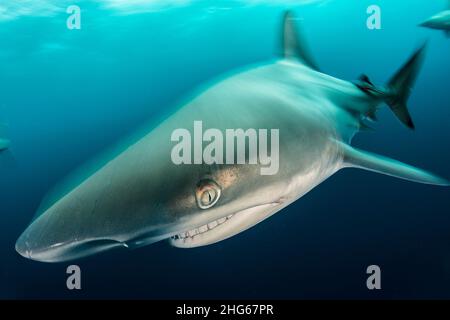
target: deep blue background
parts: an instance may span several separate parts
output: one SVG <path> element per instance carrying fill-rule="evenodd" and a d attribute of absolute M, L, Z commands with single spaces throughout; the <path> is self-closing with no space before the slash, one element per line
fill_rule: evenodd
<path fill-rule="evenodd" d="M 174 249 L 163 242 L 134 251 L 117 250 L 75 262 L 82 267 L 82 292 L 69 292 L 65 286 L 67 264 L 46 264 L 25 260 L 14 251 L 14 242 L 30 221 L 45 194 L 73 169 L 128 135 L 174 110 L 178 101 L 200 84 L 234 68 L 274 58 L 277 47 L 280 17 L 284 7 L 291 7 L 303 20 L 304 32 L 317 61 L 325 72 L 346 79 L 354 79 L 363 72 L 380 84 L 387 80 L 425 38 L 430 40 L 426 61 L 409 103 L 417 128 L 414 133 L 405 129 L 386 108 L 381 111 L 375 133 L 361 133 L 354 141 L 358 146 L 429 169 L 450 179 L 450 42 L 441 32 L 418 28 L 417 24 L 444 8 L 445 1 L 402 0 L 397 1 L 335 0 L 303 5 L 298 1 L 270 6 L 269 1 L 199 1 L 181 6 L 163 5 L 141 13 L 146 6 L 108 6 L 109 1 L 36 1 L 24 2 L 32 13 L 16 14 L 8 17 L 0 14 L 0 121 L 7 124 L 7 134 L 12 142 L 11 150 L 0 154 L 0 298 L 450 298 L 450 189 L 416 184 L 357 170 L 341 171 L 295 203 L 254 228 L 215 245 L 189 250 Z M 65 26 L 65 6 L 77 2 L 82 9 L 82 30 L 70 31 Z M 366 290 L 366 266 L 376 264 L 382 268 L 382 290 L 375 292 Z M 371 31 L 366 28 L 366 7 L 376 3 L 382 8 L 382 30 Z M 63 11 L 54 10 L 50 4 L 58 4 Z"/>

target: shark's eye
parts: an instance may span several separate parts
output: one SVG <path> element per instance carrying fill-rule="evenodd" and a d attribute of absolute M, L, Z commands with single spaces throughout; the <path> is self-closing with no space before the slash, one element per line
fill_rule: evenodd
<path fill-rule="evenodd" d="M 196 192 L 196 199 L 198 207 L 202 209 L 206 209 L 210 208 L 216 204 L 219 199 L 221 195 L 221 190 L 219 186 L 213 181 L 209 179 L 205 179 L 200 181 L 197 185 Z"/>

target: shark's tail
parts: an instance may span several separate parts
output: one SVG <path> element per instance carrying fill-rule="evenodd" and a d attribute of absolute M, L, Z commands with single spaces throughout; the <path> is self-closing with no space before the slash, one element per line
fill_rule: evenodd
<path fill-rule="evenodd" d="M 414 124 L 407 107 L 407 101 L 411 93 L 411 90 L 414 84 L 423 61 L 426 45 L 426 44 L 419 48 L 401 68 L 397 72 L 389 81 L 384 96 L 384 100 L 399 120 L 409 128 L 414 130 Z"/>

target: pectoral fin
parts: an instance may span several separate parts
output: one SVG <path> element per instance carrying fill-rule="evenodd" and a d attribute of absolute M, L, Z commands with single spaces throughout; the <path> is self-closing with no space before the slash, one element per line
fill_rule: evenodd
<path fill-rule="evenodd" d="M 342 148 L 344 155 L 344 163 L 343 167 L 351 167 L 363 169 L 411 181 L 420 183 L 445 186 L 450 186 L 450 181 L 423 170 L 406 164 L 399 161 L 375 154 L 364 151 L 358 150 L 346 144 L 342 144 Z"/>

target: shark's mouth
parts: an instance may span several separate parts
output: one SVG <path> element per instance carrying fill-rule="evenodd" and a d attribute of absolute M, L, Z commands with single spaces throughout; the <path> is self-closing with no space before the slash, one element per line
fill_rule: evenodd
<path fill-rule="evenodd" d="M 172 237 L 171 239 L 176 240 L 180 239 L 184 241 L 185 242 L 190 242 L 196 238 L 196 236 L 200 236 L 203 234 L 211 231 L 233 217 L 233 214 L 229 215 L 229 216 L 222 218 L 216 220 L 202 226 L 186 232 L 181 233 Z"/>
<path fill-rule="evenodd" d="M 279 210 L 279 203 L 269 203 L 252 207 L 213 221 L 201 226 L 188 231 L 182 232 L 170 238 L 171 245 L 181 248 L 192 248 L 212 244 L 228 238 L 249 228 L 260 222 Z"/>

